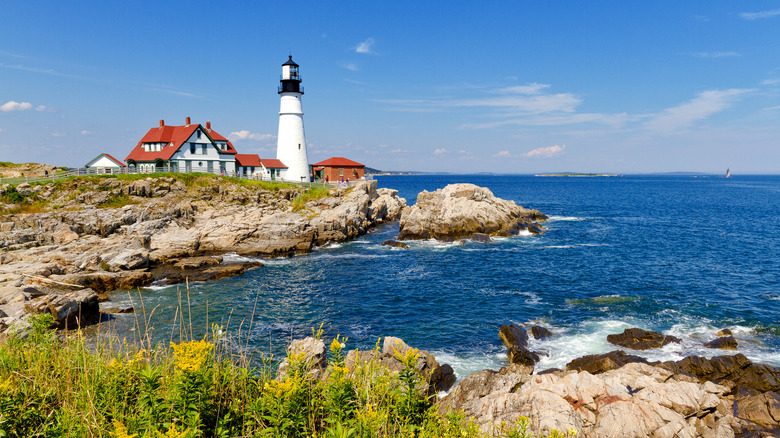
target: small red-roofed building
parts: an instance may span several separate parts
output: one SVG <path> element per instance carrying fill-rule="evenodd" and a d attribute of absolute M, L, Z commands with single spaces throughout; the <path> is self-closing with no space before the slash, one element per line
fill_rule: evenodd
<path fill-rule="evenodd" d="M 236 164 L 236 170 L 238 175 L 257 179 L 268 180 L 277 180 L 281 179 L 281 173 L 288 167 L 278 159 L 262 159 L 256 154 L 235 154 Z"/>
<path fill-rule="evenodd" d="M 352 181 L 364 178 L 365 165 L 348 159 L 343 157 L 332 157 L 312 165 L 315 178 L 324 180 L 326 179 L 331 182 L 344 181 L 348 180 Z"/>
<path fill-rule="evenodd" d="M 178 126 L 165 125 L 162 119 L 158 127 L 151 128 L 132 150 L 125 160 L 130 169 L 141 173 L 154 172 L 202 172 L 232 175 L 236 173 L 235 160 L 236 151 L 230 141 L 212 129 L 210 122 L 206 122 L 205 127 L 199 124 L 191 124 L 190 117 L 186 117 L 186 125 Z"/>
<path fill-rule="evenodd" d="M 102 153 L 83 166 L 91 173 L 93 171 L 97 174 L 116 174 L 125 172 L 126 164 L 107 153 Z"/>

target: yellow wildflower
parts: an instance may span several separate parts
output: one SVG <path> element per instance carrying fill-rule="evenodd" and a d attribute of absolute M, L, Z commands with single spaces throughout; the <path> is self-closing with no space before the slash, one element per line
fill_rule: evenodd
<path fill-rule="evenodd" d="M 278 398 L 283 396 L 291 392 L 293 392 L 297 389 L 297 385 L 295 380 L 291 378 L 288 378 L 283 381 L 279 382 L 279 381 L 272 380 L 265 383 L 264 389 L 273 396 Z"/>
<path fill-rule="evenodd" d="M 0 381 L 0 392 L 4 392 L 10 388 L 12 381 L 12 379 L 10 375 L 5 381 Z"/>
<path fill-rule="evenodd" d="M 419 350 L 411 347 L 402 353 L 398 352 L 400 351 L 394 349 L 396 358 L 402 362 L 405 366 L 411 368 L 416 366 L 417 360 L 419 356 Z"/>
<path fill-rule="evenodd" d="M 204 340 L 200 341 L 192 341 L 179 344 L 171 343 L 174 352 L 176 368 L 183 371 L 193 372 L 198 370 L 206 360 L 214 345 Z"/>
<path fill-rule="evenodd" d="M 160 438 L 185 438 L 189 434 L 190 430 L 189 428 L 185 429 L 181 431 L 178 430 L 175 424 L 172 424 L 170 428 L 165 434 L 158 432 L 157 431 L 155 435 Z"/>
<path fill-rule="evenodd" d="M 140 363 L 145 361 L 147 353 L 148 353 L 146 349 L 142 349 L 135 354 L 133 358 L 128 361 L 128 365 L 132 367 Z"/>
<path fill-rule="evenodd" d="M 118 420 L 114 419 L 113 421 L 114 431 L 111 435 L 117 438 L 133 438 L 137 436 L 137 434 L 129 434 L 126 427 Z"/>
<path fill-rule="evenodd" d="M 115 358 L 112 358 L 112 359 L 107 366 L 111 371 L 115 372 L 120 371 L 123 367 L 123 363 Z"/>

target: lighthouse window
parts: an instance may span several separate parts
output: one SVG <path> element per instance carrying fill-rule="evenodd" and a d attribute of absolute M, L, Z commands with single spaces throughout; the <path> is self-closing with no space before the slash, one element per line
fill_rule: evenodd
<path fill-rule="evenodd" d="M 298 144 L 299 151 L 301 148 L 301 144 Z"/>

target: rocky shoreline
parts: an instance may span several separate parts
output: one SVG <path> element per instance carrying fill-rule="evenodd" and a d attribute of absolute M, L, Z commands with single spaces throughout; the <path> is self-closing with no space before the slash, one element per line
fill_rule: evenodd
<path fill-rule="evenodd" d="M 536 372 L 533 364 L 513 363 L 497 371 L 488 369 L 471 374 L 455 384 L 456 378 L 450 365 L 438 362 L 433 354 L 417 349 L 415 368 L 421 380 L 420 393 L 429 395 L 441 415 L 462 411 L 487 435 L 503 424 L 512 424 L 520 417 L 530 417 L 532 433 L 547 436 L 552 430 L 576 432 L 577 437 L 654 437 L 658 438 L 689 437 L 723 438 L 728 437 L 777 437 L 780 431 L 780 368 L 752 362 L 742 354 L 707 358 L 692 356 L 676 361 L 648 363 L 645 359 L 617 350 L 606 354 L 586 356 L 570 362 L 564 370 L 553 369 Z M 400 359 L 411 347 L 398 338 L 384 337 L 381 349 L 366 351 L 352 350 L 347 353 L 346 366 L 351 373 L 362 363 L 371 363 L 396 373 L 403 368 Z M 308 378 L 325 380 L 330 372 L 323 340 L 309 337 L 292 341 L 288 348 L 288 355 L 303 358 Z M 514 346 L 528 336 L 526 328 L 501 326 L 499 337 Z M 544 327 L 532 326 L 527 329 L 534 338 L 555 336 Z M 286 359 L 279 365 L 277 379 L 284 379 L 288 365 Z"/>
<path fill-rule="evenodd" d="M 85 178 L 32 186 L 20 184 L 12 191 L 57 207 L 48 212 L 0 215 L 0 340 L 11 330 L 25 329 L 28 314 L 49 310 L 54 315 L 60 327 L 88 324 L 97 318 L 91 313 L 103 292 L 145 286 L 156 282 L 163 284 L 211 280 L 242 273 L 263 264 L 225 255 L 258 257 L 287 256 L 311 251 L 314 247 L 347 240 L 365 233 L 377 224 L 398 219 L 407 202 L 394 190 L 377 188 L 376 180 L 361 182 L 350 188 L 332 189 L 327 195 L 304 203 L 296 211 L 292 201 L 306 189 L 291 187 L 271 189 L 214 177 L 205 183 L 188 185 L 173 177 L 152 177 L 133 181 L 110 178 Z M 0 195 L 12 189 L 3 186 Z M 127 205 L 113 207 L 117 200 Z"/>

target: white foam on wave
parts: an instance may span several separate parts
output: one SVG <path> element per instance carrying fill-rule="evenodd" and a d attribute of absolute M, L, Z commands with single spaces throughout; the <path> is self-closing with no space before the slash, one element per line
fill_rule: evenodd
<path fill-rule="evenodd" d="M 449 242 L 445 242 L 439 241 L 435 239 L 428 239 L 426 240 L 416 240 L 406 241 L 407 245 L 411 248 L 416 248 L 438 250 L 444 250 L 457 247 L 460 245 L 459 241 Z"/>
<path fill-rule="evenodd" d="M 454 370 L 457 380 L 459 381 L 473 373 L 487 369 L 496 370 L 507 365 L 506 355 L 503 353 L 469 353 L 453 354 L 448 352 L 435 350 L 431 352 L 440 364 L 449 364 Z"/>
<path fill-rule="evenodd" d="M 606 343 L 606 335 L 617 333 L 631 326 L 627 322 L 616 320 L 589 321 L 582 325 L 584 332 L 566 328 L 550 327 L 555 336 L 542 340 L 529 339 L 529 346 L 532 350 L 542 352 L 541 358 L 535 368 L 538 372 L 550 368 L 565 368 L 566 363 L 574 359 L 587 355 L 605 353 L 615 349 L 616 346 Z"/>
<path fill-rule="evenodd" d="M 549 216 L 546 222 L 565 221 L 569 221 L 573 222 L 578 221 L 584 221 L 588 219 L 586 218 L 581 217 L 565 216 Z"/>
<path fill-rule="evenodd" d="M 234 263 L 259 262 L 265 263 L 265 260 L 260 258 L 256 257 L 241 256 L 234 252 L 228 253 L 222 255 L 223 262 Z"/>
<path fill-rule="evenodd" d="M 154 284 L 158 282 L 156 282 L 149 285 L 142 287 L 143 290 L 153 291 L 157 291 L 169 288 L 173 285 L 167 284 Z"/>

